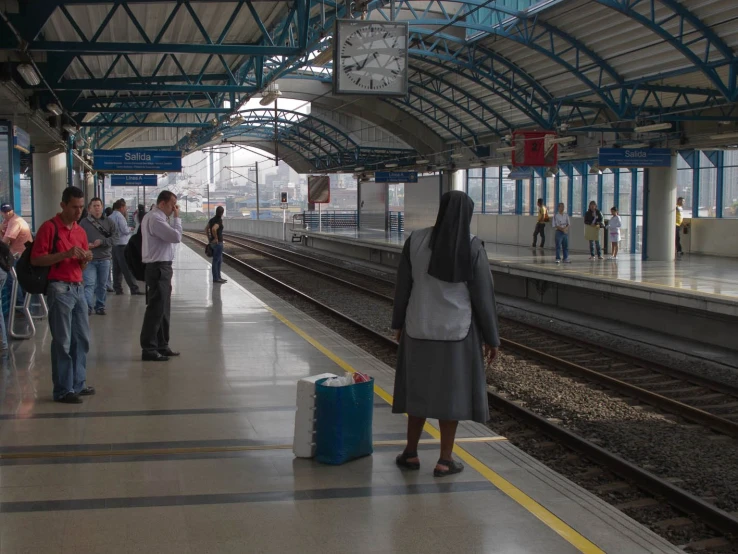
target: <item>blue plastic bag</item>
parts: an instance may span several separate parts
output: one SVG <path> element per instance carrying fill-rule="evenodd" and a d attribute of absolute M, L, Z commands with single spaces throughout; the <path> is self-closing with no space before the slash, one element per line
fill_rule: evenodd
<path fill-rule="evenodd" d="M 372 430 L 374 393 L 374 380 L 340 387 L 329 387 L 322 384 L 327 379 L 322 379 L 316 382 L 316 460 L 324 464 L 339 465 L 356 458 L 373 454 Z"/>

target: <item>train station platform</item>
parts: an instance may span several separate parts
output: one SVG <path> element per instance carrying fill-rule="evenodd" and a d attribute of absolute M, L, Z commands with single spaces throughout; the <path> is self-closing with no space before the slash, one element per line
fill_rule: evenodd
<path fill-rule="evenodd" d="M 537 249 L 485 242 L 485 246 L 494 276 L 497 290 L 501 293 L 571 310 L 592 314 L 650 329 L 665 331 L 665 321 L 674 321 L 668 333 L 720 346 L 734 345 L 738 325 L 738 258 L 734 258 L 688 254 L 674 262 L 644 262 L 639 255 L 620 254 L 617 260 L 589 260 L 589 253 L 573 253 L 570 257 L 572 264 L 556 264 L 553 248 Z M 304 243 L 309 246 L 378 263 L 394 267 L 398 263 L 404 240 L 402 235 L 371 231 L 342 231 L 317 233 L 306 231 Z"/>
<path fill-rule="evenodd" d="M 423 470 L 403 473 L 393 463 L 402 446 L 406 419 L 390 412 L 393 371 L 356 346 L 236 272 L 228 271 L 229 284 L 212 287 L 208 261 L 182 244 L 175 260 L 172 306 L 172 345 L 182 356 L 165 363 L 141 362 L 138 336 L 144 309 L 143 297 L 111 296 L 106 316 L 92 316 L 88 381 L 98 392 L 76 407 L 51 402 L 49 331 L 43 320 L 34 339 L 13 343 L 0 374 L 0 552 L 124 553 L 135 552 L 183 553 L 274 552 L 480 552 L 557 554 L 579 552 L 677 553 L 677 549 L 610 506 L 528 457 L 483 425 L 465 423 L 460 427 L 457 457 L 467 465 L 465 473 L 439 480 L 431 476 L 438 449 L 438 428 L 429 425 L 421 451 Z M 374 455 L 336 467 L 294 458 L 291 449 L 297 380 L 309 375 L 348 370 L 364 371 L 375 377 Z"/>

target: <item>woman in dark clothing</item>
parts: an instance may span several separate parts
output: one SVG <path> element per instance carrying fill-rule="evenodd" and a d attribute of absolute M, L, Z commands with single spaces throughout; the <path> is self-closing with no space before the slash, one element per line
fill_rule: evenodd
<path fill-rule="evenodd" d="M 419 469 L 417 446 L 427 417 L 438 419 L 441 432 L 441 453 L 433 474 L 438 477 L 458 473 L 463 470 L 463 465 L 453 460 L 452 453 L 459 419 L 485 423 L 488 418 L 485 362 L 490 363 L 496 355 L 499 341 L 493 283 L 487 255 L 480 240 L 469 233 L 474 203 L 464 192 L 454 191 L 443 195 L 435 226 L 414 232 L 405 243 L 398 273 L 392 326 L 400 343 L 395 379 L 393 413 L 408 413 L 407 445 L 396 461 L 399 466 L 408 469 Z"/>
<path fill-rule="evenodd" d="M 596 249 L 596 254 L 598 259 L 603 259 L 599 238 L 600 229 L 603 225 L 603 216 L 601 212 L 597 207 L 597 203 L 594 201 L 590 201 L 589 208 L 584 217 L 585 231 L 585 238 L 589 239 L 590 255 L 590 260 L 595 260 L 595 247 Z"/>

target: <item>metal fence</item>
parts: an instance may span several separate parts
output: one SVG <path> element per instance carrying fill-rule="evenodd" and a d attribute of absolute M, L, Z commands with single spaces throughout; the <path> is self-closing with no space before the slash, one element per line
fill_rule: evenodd
<path fill-rule="evenodd" d="M 303 212 L 305 225 L 308 230 L 316 230 L 322 227 L 322 229 L 356 229 L 358 220 L 356 211 L 325 211 L 321 213 L 312 211 Z"/>
<path fill-rule="evenodd" d="M 404 212 L 389 212 L 389 228 L 390 232 L 397 233 L 401 234 L 404 233 Z"/>

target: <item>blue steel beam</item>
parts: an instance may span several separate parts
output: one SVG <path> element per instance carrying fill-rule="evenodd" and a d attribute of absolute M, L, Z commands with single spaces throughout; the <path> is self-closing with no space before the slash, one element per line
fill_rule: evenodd
<path fill-rule="evenodd" d="M 257 43 L 253 44 L 232 44 L 228 43 L 220 45 L 214 44 L 140 43 L 94 42 L 35 41 L 27 45 L 27 51 L 34 52 L 59 52 L 92 55 L 125 53 L 130 54 L 145 54 L 168 53 L 217 55 L 274 56 L 290 56 L 300 53 L 300 48 L 288 46 L 265 46 Z"/>

